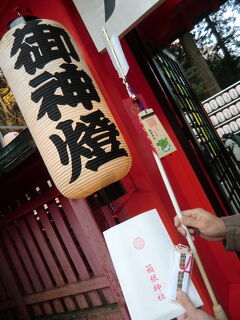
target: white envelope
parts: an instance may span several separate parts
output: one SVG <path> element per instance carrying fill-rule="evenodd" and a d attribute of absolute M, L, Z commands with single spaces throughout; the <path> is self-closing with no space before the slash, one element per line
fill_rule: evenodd
<path fill-rule="evenodd" d="M 180 305 L 173 302 L 169 299 L 169 285 L 172 271 L 174 255 L 174 246 L 155 208 L 139 215 L 111 228 L 104 232 L 104 236 L 115 268 L 132 320 L 170 320 L 184 313 L 184 309 Z M 191 280 L 188 287 L 188 295 L 191 299 L 196 307 L 201 306 L 202 302 Z"/>

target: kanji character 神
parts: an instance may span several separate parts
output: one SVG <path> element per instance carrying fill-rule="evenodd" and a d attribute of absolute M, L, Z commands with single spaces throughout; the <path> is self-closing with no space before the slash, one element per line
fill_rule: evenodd
<path fill-rule="evenodd" d="M 154 288 L 153 286 L 154 291 L 160 291 L 161 289 L 161 285 L 158 283 L 154 284 Z"/>
<path fill-rule="evenodd" d="M 59 110 L 59 105 L 68 105 L 75 108 L 80 102 L 87 110 L 91 110 L 93 108 L 92 101 L 100 102 L 100 98 L 90 78 L 84 70 L 77 70 L 77 66 L 73 64 L 62 64 L 60 67 L 66 71 L 62 72 L 55 72 L 54 75 L 46 71 L 33 79 L 29 83 L 32 87 L 37 88 L 31 95 L 33 101 L 37 103 L 42 99 L 38 115 L 38 120 L 43 117 L 47 113 L 50 120 L 58 121 L 61 117 L 61 113 Z"/>
<path fill-rule="evenodd" d="M 11 52 L 11 57 L 18 53 L 17 60 L 15 64 L 15 69 L 20 69 L 23 65 L 27 73 L 31 74 L 35 74 L 37 68 L 42 69 L 45 65 L 51 61 L 61 58 L 67 63 L 71 63 L 71 57 L 77 61 L 81 61 L 67 33 L 64 29 L 48 24 L 42 24 L 40 20 L 36 19 L 26 24 L 22 29 L 18 28 L 13 34 L 15 38 Z"/>
<path fill-rule="evenodd" d="M 120 148 L 120 142 L 115 138 L 120 135 L 115 126 L 115 124 L 111 123 L 109 119 L 105 117 L 101 110 L 96 111 L 80 117 L 81 122 L 77 122 L 74 130 L 73 127 L 73 120 L 68 120 L 61 122 L 59 122 L 56 128 L 62 131 L 65 137 L 65 141 L 58 135 L 54 134 L 49 137 L 56 147 L 58 151 L 61 163 L 65 165 L 71 164 L 72 168 L 72 174 L 70 182 L 71 183 L 78 179 L 82 170 L 82 165 L 81 156 L 91 159 L 86 162 L 86 168 L 93 171 L 97 171 L 100 166 L 116 158 L 128 155 L 125 149 Z"/>

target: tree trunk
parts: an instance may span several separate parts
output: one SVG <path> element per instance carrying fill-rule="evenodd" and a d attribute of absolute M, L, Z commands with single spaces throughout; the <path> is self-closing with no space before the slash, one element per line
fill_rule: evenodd
<path fill-rule="evenodd" d="M 222 50 L 225 58 L 229 63 L 232 63 L 232 58 L 226 46 L 225 45 L 224 41 L 222 40 L 221 36 L 217 30 L 215 24 L 208 15 L 205 19 L 209 27 L 210 28 L 212 33 L 215 37 L 217 41 L 218 48 Z"/>
<path fill-rule="evenodd" d="M 238 81 L 239 79 L 238 72 L 237 74 L 236 64 L 235 64 L 233 59 L 227 48 L 223 39 L 222 38 L 221 33 L 218 32 L 216 27 L 216 23 L 208 16 L 207 15 L 205 19 L 212 33 L 215 37 L 217 42 L 217 47 L 223 52 L 224 56 L 221 63 L 222 65 L 226 65 L 226 68 L 224 68 L 224 78 L 226 79 L 230 79 L 233 83 Z"/>
<path fill-rule="evenodd" d="M 206 62 L 202 56 L 195 42 L 193 37 L 189 31 L 179 38 L 179 39 L 183 47 L 188 59 L 189 63 L 196 68 L 198 74 L 198 78 L 204 85 L 206 92 L 208 92 L 209 97 L 221 91 L 221 89 L 218 83 L 214 77 Z"/>

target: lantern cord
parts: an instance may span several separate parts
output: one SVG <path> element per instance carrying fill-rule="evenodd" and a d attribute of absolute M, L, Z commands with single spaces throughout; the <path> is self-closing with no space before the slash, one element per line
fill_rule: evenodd
<path fill-rule="evenodd" d="M 127 91 L 128 89 L 131 93 L 131 96 L 130 96 L 133 102 L 137 104 L 142 111 L 146 109 L 143 103 L 139 97 L 135 92 L 131 86 L 130 85 L 126 76 L 124 80 L 123 78 L 123 83 L 126 87 L 127 89 L 128 87 Z"/>
<path fill-rule="evenodd" d="M 110 201 L 107 205 L 108 208 L 110 212 L 112 217 L 116 224 L 119 224 L 120 222 L 117 215 L 116 211 L 112 203 Z"/>
<path fill-rule="evenodd" d="M 190 233 L 187 227 L 183 225 L 182 226 L 186 233 L 186 238 L 191 249 L 197 265 L 208 292 L 210 297 L 213 304 L 213 311 L 215 315 L 216 318 L 220 320 L 226 320 L 228 319 L 224 311 L 221 306 L 217 301 L 216 297 L 211 286 L 204 268 L 199 256 L 197 250 L 193 241 Z M 153 155 L 154 157 L 168 193 L 171 200 L 176 213 L 180 220 L 181 221 L 182 214 L 172 188 L 169 181 L 166 173 L 160 159 L 154 151 L 153 150 Z"/>
<path fill-rule="evenodd" d="M 129 84 L 128 79 L 127 81 L 127 77 L 124 76 L 122 82 L 124 85 L 127 91 L 130 98 L 134 101 L 138 100 L 137 99 L 137 96 L 136 95 Z"/>
<path fill-rule="evenodd" d="M 115 213 L 115 209 L 112 204 L 111 201 L 108 205 L 109 209 L 111 212 L 111 213 Z"/>
<path fill-rule="evenodd" d="M 117 225 L 118 224 L 120 223 L 120 222 L 117 215 L 116 211 L 111 202 L 109 202 L 107 206 L 108 206 L 110 212 L 112 217 Z"/>

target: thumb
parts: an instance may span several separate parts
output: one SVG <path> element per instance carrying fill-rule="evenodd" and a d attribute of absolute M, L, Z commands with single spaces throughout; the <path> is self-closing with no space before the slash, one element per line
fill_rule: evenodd
<path fill-rule="evenodd" d="M 196 314 L 197 310 L 191 301 L 186 295 L 183 291 L 181 291 L 181 290 L 177 292 L 177 301 L 180 302 L 180 303 L 186 311 L 191 320 L 196 318 Z"/>
<path fill-rule="evenodd" d="M 199 221 L 195 218 L 184 216 L 182 216 L 180 220 L 182 224 L 188 227 L 199 228 L 201 227 L 201 222 Z"/>

